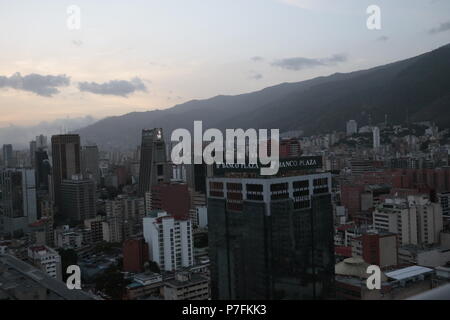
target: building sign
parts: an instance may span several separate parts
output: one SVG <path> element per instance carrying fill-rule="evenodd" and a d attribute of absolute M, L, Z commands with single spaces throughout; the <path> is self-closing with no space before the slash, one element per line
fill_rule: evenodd
<path fill-rule="evenodd" d="M 307 156 L 303 157 L 286 159 L 281 159 L 279 162 L 279 172 L 306 170 L 322 169 L 322 156 Z M 214 164 L 214 175 L 223 175 L 226 173 L 234 173 L 232 172 L 241 173 L 259 173 L 260 168 L 263 167 L 261 164 L 225 164 Z"/>

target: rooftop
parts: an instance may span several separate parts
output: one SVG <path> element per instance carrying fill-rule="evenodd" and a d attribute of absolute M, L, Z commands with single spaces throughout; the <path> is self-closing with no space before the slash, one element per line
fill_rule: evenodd
<path fill-rule="evenodd" d="M 85 292 L 80 290 L 69 290 L 64 282 L 59 281 L 49 276 L 43 272 L 24 262 L 11 255 L 0 255 L 0 269 L 4 269 L 0 274 L 0 291 L 8 291 L 12 288 L 20 288 L 41 287 L 46 288 L 49 293 L 49 299 L 61 300 L 91 300 L 93 298 Z"/>
<path fill-rule="evenodd" d="M 387 277 L 391 278 L 395 280 L 403 280 L 411 278 L 433 272 L 433 269 L 428 268 L 419 266 L 413 266 L 405 268 L 404 268 L 385 273 Z"/>

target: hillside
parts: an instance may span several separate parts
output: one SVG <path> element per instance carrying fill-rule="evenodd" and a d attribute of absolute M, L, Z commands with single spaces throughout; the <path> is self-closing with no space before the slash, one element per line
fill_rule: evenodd
<path fill-rule="evenodd" d="M 130 113 L 122 116 L 106 118 L 78 131 L 84 141 L 93 141 L 102 146 L 123 147 L 139 145 L 141 128 L 163 127 L 168 138 L 172 130 L 178 128 L 191 128 L 194 120 L 203 120 L 204 127 L 229 128 L 278 128 L 282 131 L 301 129 L 307 134 L 337 130 L 343 130 L 348 119 L 354 119 L 363 125 L 367 123 L 370 115 L 373 123 L 384 121 L 386 114 L 391 122 L 400 123 L 406 121 L 408 113 L 411 121 L 428 120 L 434 121 L 441 126 L 450 127 L 450 44 L 430 52 L 416 57 L 371 69 L 344 74 L 336 74 L 295 83 L 285 83 L 251 93 L 233 96 L 218 96 L 204 100 L 195 100 L 163 110 Z"/>

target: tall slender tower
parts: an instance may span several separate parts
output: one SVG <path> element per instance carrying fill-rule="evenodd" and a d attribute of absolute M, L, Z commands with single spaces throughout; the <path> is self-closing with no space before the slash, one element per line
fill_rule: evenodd
<path fill-rule="evenodd" d="M 147 191 L 150 191 L 151 187 L 158 184 L 170 181 L 170 168 L 167 161 L 166 148 L 163 136 L 163 132 L 161 128 L 149 129 L 151 130 L 146 129 L 142 130 L 142 138 L 140 154 L 140 162 L 139 181 L 138 194 L 143 197 Z"/>
<path fill-rule="evenodd" d="M 81 173 L 80 148 L 80 136 L 76 134 L 68 134 L 64 135 L 53 135 L 51 140 L 52 146 L 53 178 L 54 199 L 56 206 L 60 209 L 62 208 L 61 185 L 63 180 L 71 179 L 73 175 L 77 175 Z"/>
<path fill-rule="evenodd" d="M 380 142 L 380 129 L 378 127 L 374 127 L 373 130 L 373 147 L 375 151 L 378 151 L 380 147 L 381 143 Z"/>

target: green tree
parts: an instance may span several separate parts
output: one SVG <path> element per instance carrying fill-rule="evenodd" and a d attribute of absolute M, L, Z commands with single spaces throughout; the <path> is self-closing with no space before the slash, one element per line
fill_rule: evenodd
<path fill-rule="evenodd" d="M 126 291 L 126 286 L 131 282 L 125 279 L 124 276 L 116 266 L 112 266 L 107 269 L 103 273 L 96 277 L 95 282 L 95 286 L 96 290 L 101 291 L 113 300 L 122 300 L 123 297 Z"/>

